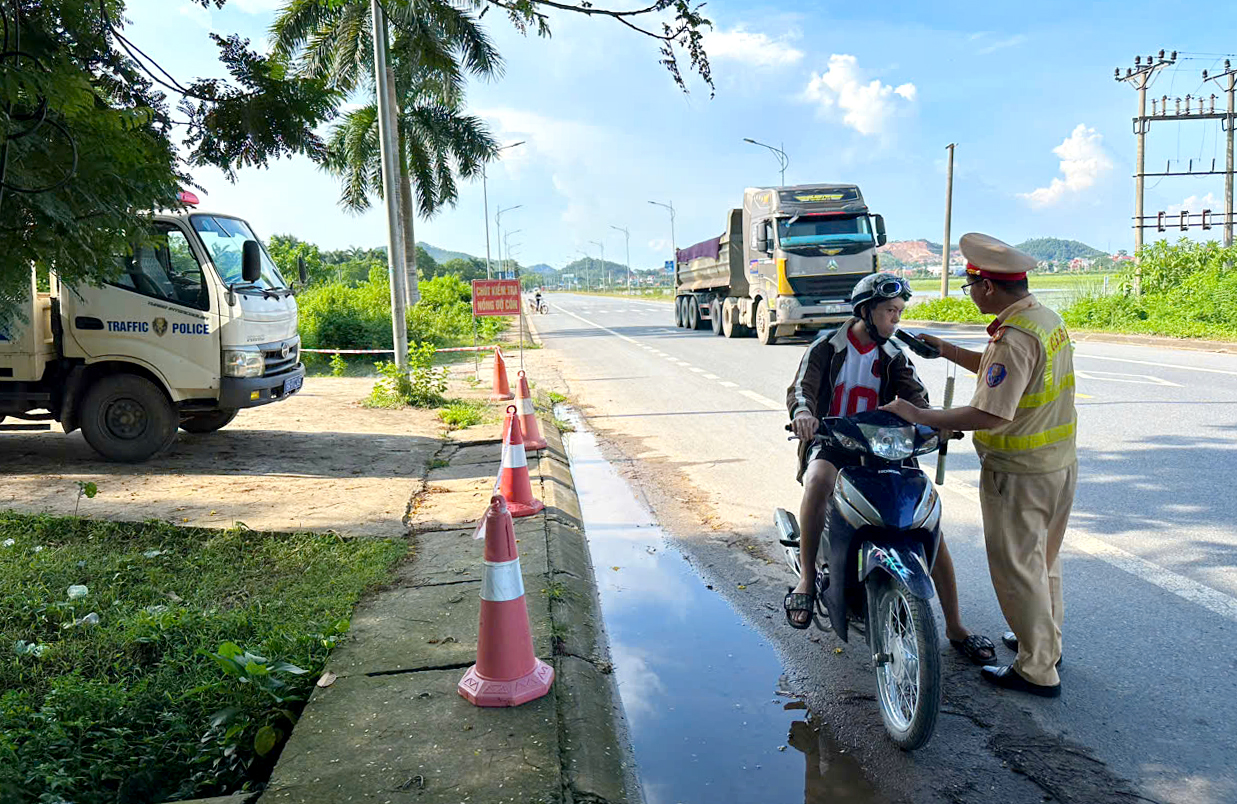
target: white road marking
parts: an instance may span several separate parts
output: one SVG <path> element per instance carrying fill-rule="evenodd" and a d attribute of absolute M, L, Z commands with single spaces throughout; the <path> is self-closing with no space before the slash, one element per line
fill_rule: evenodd
<path fill-rule="evenodd" d="M 703 369 L 696 367 L 690 367 L 690 371 L 697 373 L 703 373 L 704 371 Z"/>
<path fill-rule="evenodd" d="M 1233 621 L 1237 621 L 1237 599 L 1182 575 L 1178 574 L 1097 538 L 1069 529 L 1064 540 L 1065 547 L 1074 548 L 1165 590 Z M 968 483 L 947 477 L 945 487 L 976 504 L 980 503 L 979 490 Z M 924 467 L 931 477 L 935 475 L 935 467 L 931 467 L 925 462 Z"/>
<path fill-rule="evenodd" d="M 731 388 L 737 388 L 738 386 L 737 384 L 732 382 L 726 381 L 720 381 L 719 384 L 724 387 Z"/>
<path fill-rule="evenodd" d="M 1133 364 L 1170 368 L 1190 372 L 1210 373 L 1237 376 L 1237 371 L 1190 366 L 1152 361 L 1146 361 L 1131 359 L 1102 356 L 1080 353 L 1075 349 L 1075 357 L 1088 359 L 1103 360 Z"/>
<path fill-rule="evenodd" d="M 738 393 L 758 403 L 775 410 L 780 410 L 784 409 L 784 405 L 757 393 L 746 389 L 741 389 Z"/>
<path fill-rule="evenodd" d="M 1078 378 L 1090 380 L 1119 382 L 1137 384 L 1143 384 L 1174 387 L 1183 387 L 1182 385 L 1160 378 L 1148 375 L 1118 373 L 1110 372 L 1084 372 L 1076 369 L 1075 373 Z"/>
<path fill-rule="evenodd" d="M 719 378 L 717 375 L 709 373 L 704 374 L 704 378 L 710 380 L 718 380 Z"/>

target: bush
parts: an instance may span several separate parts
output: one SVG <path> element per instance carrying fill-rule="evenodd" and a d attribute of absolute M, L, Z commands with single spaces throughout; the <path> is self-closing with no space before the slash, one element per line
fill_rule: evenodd
<path fill-rule="evenodd" d="M 441 394 L 447 389 L 447 370 L 443 368 L 434 366 L 434 345 L 427 343 L 412 345 L 408 357 L 409 372 L 402 372 L 396 364 L 382 361 L 375 364 L 380 376 L 376 381 L 369 397 L 364 403 L 366 407 L 397 408 L 408 406 L 421 408 L 437 406 L 445 402 Z"/>
<path fill-rule="evenodd" d="M 919 303 L 907 309 L 904 315 L 905 320 L 971 323 L 987 324 L 993 316 L 982 314 L 970 299 L 952 296 L 942 299 L 938 298 Z"/>

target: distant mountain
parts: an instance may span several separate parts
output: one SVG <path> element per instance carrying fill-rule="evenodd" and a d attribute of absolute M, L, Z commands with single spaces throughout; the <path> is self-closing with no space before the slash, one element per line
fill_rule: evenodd
<path fill-rule="evenodd" d="M 1106 256 L 1105 252 L 1089 246 L 1079 241 L 1047 237 L 1030 239 L 1015 247 L 1029 254 L 1040 261 L 1053 261 L 1064 262 L 1076 258 L 1093 258 Z"/>
<path fill-rule="evenodd" d="M 424 241 L 420 241 L 416 244 L 424 249 L 435 261 L 440 264 L 453 259 L 459 259 L 468 260 L 475 259 L 470 255 L 465 253 L 447 250 L 436 247 Z"/>
<path fill-rule="evenodd" d="M 527 273 L 527 272 L 542 274 L 557 274 L 558 270 L 544 263 L 540 263 L 535 265 L 524 267 L 522 270 Z"/>
<path fill-rule="evenodd" d="M 877 249 L 878 253 L 892 257 L 899 263 L 909 266 L 931 264 L 939 264 L 941 259 L 941 245 L 925 240 L 912 240 L 908 241 L 892 241 Z"/>

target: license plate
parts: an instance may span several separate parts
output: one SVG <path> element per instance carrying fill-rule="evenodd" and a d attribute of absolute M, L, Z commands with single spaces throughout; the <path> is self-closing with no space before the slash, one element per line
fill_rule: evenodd
<path fill-rule="evenodd" d="M 296 391 L 303 385 L 303 376 L 298 375 L 288 378 L 283 385 L 283 395 L 287 395 Z"/>

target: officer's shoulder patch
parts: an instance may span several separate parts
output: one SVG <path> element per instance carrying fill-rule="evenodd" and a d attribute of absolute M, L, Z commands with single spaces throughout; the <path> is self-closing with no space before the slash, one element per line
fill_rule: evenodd
<path fill-rule="evenodd" d="M 1006 367 L 1000 363 L 994 363 L 989 367 L 985 377 L 985 381 L 989 387 L 995 387 L 1002 383 L 1007 375 Z"/>
<path fill-rule="evenodd" d="M 999 342 L 1004 336 L 1008 328 L 1006 327 L 1000 327 L 996 332 L 990 339 L 990 342 L 993 343 Z"/>

